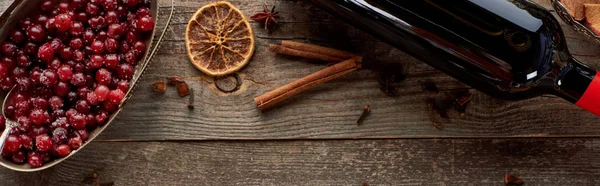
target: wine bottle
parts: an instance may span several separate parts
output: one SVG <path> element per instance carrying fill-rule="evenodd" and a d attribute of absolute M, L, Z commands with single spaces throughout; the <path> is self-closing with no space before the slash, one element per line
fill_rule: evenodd
<path fill-rule="evenodd" d="M 564 36 L 558 21 L 551 13 L 542 7 L 527 0 L 409 0 L 310 0 L 315 4 L 411 55 L 448 74 L 470 86 L 495 97 L 511 100 L 519 100 L 547 94 L 557 95 L 600 116 L 600 79 L 596 71 L 579 62 L 569 53 Z"/>

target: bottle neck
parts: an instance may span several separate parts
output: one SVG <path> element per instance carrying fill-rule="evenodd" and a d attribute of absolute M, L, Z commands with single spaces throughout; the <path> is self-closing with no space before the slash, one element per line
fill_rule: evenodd
<path fill-rule="evenodd" d="M 586 66 L 571 56 L 568 60 L 568 64 L 561 69 L 558 73 L 555 84 L 557 87 L 557 95 L 569 101 L 577 104 L 583 97 L 590 96 L 586 93 L 589 88 L 596 88 L 592 87 L 594 81 L 600 82 L 600 78 L 596 78 L 597 71 Z"/>

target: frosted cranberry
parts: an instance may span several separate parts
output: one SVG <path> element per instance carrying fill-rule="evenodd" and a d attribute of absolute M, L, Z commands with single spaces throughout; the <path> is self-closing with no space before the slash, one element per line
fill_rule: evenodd
<path fill-rule="evenodd" d="M 151 17 L 149 16 L 146 16 L 142 17 L 137 20 L 137 24 L 135 25 L 138 30 L 143 32 L 152 30 L 154 27 L 154 23 Z"/>
<path fill-rule="evenodd" d="M 44 29 L 41 25 L 37 24 L 36 24 L 29 26 L 27 29 L 27 35 L 31 41 L 37 42 L 41 42 L 45 40 L 46 38 L 46 33 Z"/>
<path fill-rule="evenodd" d="M 53 145 L 53 143 L 51 139 L 48 135 L 44 134 L 42 134 L 37 136 L 35 141 L 36 143 L 36 147 L 38 151 L 42 152 L 47 151 L 51 149 Z"/>
<path fill-rule="evenodd" d="M 86 125 L 85 115 L 84 115 L 80 113 L 76 113 L 78 114 L 75 114 L 70 118 L 69 119 L 71 126 L 76 129 L 85 129 Z"/>
<path fill-rule="evenodd" d="M 74 50 L 76 51 L 73 51 L 72 59 L 76 62 L 83 62 L 84 60 L 84 54 L 83 52 L 79 50 Z"/>
<path fill-rule="evenodd" d="M 102 103 L 102 108 L 107 112 L 111 113 L 117 110 L 117 106 L 119 105 L 111 103 L 107 101 L 106 101 Z"/>
<path fill-rule="evenodd" d="M 104 125 L 108 118 L 108 113 L 106 111 L 102 111 L 102 110 L 98 112 L 95 117 L 96 119 L 96 123 L 99 125 Z"/>
<path fill-rule="evenodd" d="M 86 55 L 88 55 L 92 54 L 92 51 L 91 46 L 84 46 L 84 49 L 83 50 Z"/>
<path fill-rule="evenodd" d="M 75 106 L 76 110 L 80 113 L 86 114 L 89 113 L 89 112 L 91 108 L 87 101 L 85 100 L 79 100 L 76 104 Z"/>
<path fill-rule="evenodd" d="M 138 17 L 139 17 L 142 18 L 140 17 L 150 16 L 150 9 L 146 7 L 142 7 L 138 9 L 136 13 Z"/>
<path fill-rule="evenodd" d="M 95 78 L 97 83 L 101 85 L 108 85 L 110 82 L 112 78 L 111 72 L 104 68 L 100 68 L 96 73 L 96 74 Z"/>
<path fill-rule="evenodd" d="M 120 64 L 117 68 L 117 76 L 118 78 L 128 80 L 132 78 L 134 71 L 133 67 L 131 65 L 127 64 Z"/>
<path fill-rule="evenodd" d="M 80 86 L 84 86 L 86 82 L 85 75 L 83 74 L 84 73 L 78 72 L 74 74 L 73 75 L 70 81 L 71 83 L 72 84 L 79 87 Z"/>
<path fill-rule="evenodd" d="M 74 70 L 74 71 L 79 72 L 86 72 L 87 70 L 86 66 L 84 64 L 80 63 L 79 63 L 75 65 Z M 89 63 L 89 60 L 86 60 L 84 63 L 88 65 L 89 65 L 90 61 Z"/>
<path fill-rule="evenodd" d="M 58 96 L 52 96 L 48 101 L 50 106 L 53 110 L 57 110 L 62 108 L 63 107 L 63 103 L 64 103 L 62 98 Z"/>
<path fill-rule="evenodd" d="M 140 54 L 144 52 L 146 48 L 146 44 L 145 43 L 141 41 L 138 41 L 134 43 L 133 47 L 133 51 L 138 52 L 136 53 Z"/>
<path fill-rule="evenodd" d="M 0 78 L 7 78 L 9 74 L 9 71 L 7 65 L 4 63 L 0 63 Z"/>
<path fill-rule="evenodd" d="M 63 47 L 63 45 L 60 39 L 58 39 L 54 38 L 56 39 L 51 39 L 50 42 L 49 42 L 53 50 L 57 52 L 61 50 Z"/>
<path fill-rule="evenodd" d="M 101 67 L 105 60 L 104 61 L 104 56 L 100 55 L 92 55 L 90 58 L 90 68 L 95 69 L 99 68 Z"/>
<path fill-rule="evenodd" d="M 42 25 L 45 25 L 49 18 L 48 17 L 48 16 L 42 14 L 38 15 L 35 19 L 35 23 Z"/>
<path fill-rule="evenodd" d="M 54 58 L 48 62 L 47 65 L 47 69 L 56 70 L 62 65 L 62 63 L 59 58 Z"/>
<path fill-rule="evenodd" d="M 86 129 L 82 129 L 80 130 L 76 130 L 75 132 L 76 136 L 79 136 L 80 137 L 82 141 L 87 141 L 88 137 L 88 133 Z"/>
<path fill-rule="evenodd" d="M 45 87 L 35 87 L 35 89 L 31 92 L 35 95 L 40 96 L 47 98 L 48 98 L 53 95 L 52 93 L 52 89 Z"/>
<path fill-rule="evenodd" d="M 107 24 L 111 24 L 118 23 L 119 21 L 119 17 L 115 11 L 109 11 L 103 16 L 105 16 L 105 20 Z"/>
<path fill-rule="evenodd" d="M 111 24 L 108 29 L 108 33 L 107 33 L 109 37 L 114 38 L 118 38 L 122 35 L 123 35 L 125 31 L 123 27 L 119 24 L 113 23 L 115 24 Z"/>
<path fill-rule="evenodd" d="M 70 34 L 73 36 L 79 36 L 83 35 L 84 31 L 84 27 L 82 23 L 78 22 L 73 22 L 70 28 Z"/>
<path fill-rule="evenodd" d="M 14 117 L 15 109 L 14 105 L 10 105 L 5 108 L 5 113 L 8 118 L 12 118 Z"/>
<path fill-rule="evenodd" d="M 33 124 L 37 125 L 41 125 L 45 123 L 46 121 L 45 115 L 44 112 L 47 112 L 41 109 L 34 109 L 30 112 L 29 117 L 29 119 Z"/>
<path fill-rule="evenodd" d="M 75 150 L 79 149 L 82 145 L 82 141 L 80 137 L 79 136 L 75 136 L 71 138 L 70 138 L 68 142 L 68 145 L 74 150 Z"/>
<path fill-rule="evenodd" d="M 107 99 L 110 92 L 110 90 L 107 86 L 103 85 L 98 85 L 94 91 L 94 92 L 96 96 L 99 101 L 103 101 Z"/>
<path fill-rule="evenodd" d="M 138 53 L 136 51 L 132 50 L 128 52 L 125 55 L 125 59 L 126 63 L 132 66 L 136 65 L 136 64 L 138 60 L 137 61 L 138 57 L 137 59 Z"/>
<path fill-rule="evenodd" d="M 104 0 L 102 3 L 103 8 L 108 11 L 116 9 L 117 5 L 117 0 Z"/>
<path fill-rule="evenodd" d="M 68 112 L 67 110 L 65 114 L 66 118 L 70 119 L 71 118 L 77 114 L 77 111 L 73 108 L 69 109 Z"/>
<path fill-rule="evenodd" d="M 92 43 L 96 38 L 95 34 L 94 33 L 91 29 L 88 29 L 84 32 L 83 36 L 83 40 L 84 38 L 85 43 Z"/>
<path fill-rule="evenodd" d="M 65 111 L 62 109 L 55 109 L 57 110 L 53 110 L 51 114 L 51 119 L 52 121 L 56 121 L 58 118 L 66 116 L 65 115 Z"/>
<path fill-rule="evenodd" d="M 127 42 L 123 41 L 121 42 L 119 48 L 120 46 L 119 51 L 122 53 L 126 53 L 130 51 L 130 46 Z M 125 59 L 123 58 L 122 58 L 123 60 Z"/>
<path fill-rule="evenodd" d="M 70 47 L 65 47 L 63 48 L 59 51 L 59 53 L 60 57 L 64 60 L 70 60 L 71 58 L 73 53 Z"/>
<path fill-rule="evenodd" d="M 19 123 L 18 129 L 23 132 L 27 132 L 31 130 L 32 126 L 32 124 L 28 118 L 29 117 L 23 116 L 19 116 L 21 117 L 17 117 L 17 123 Z"/>
<path fill-rule="evenodd" d="M 117 45 L 119 45 L 118 41 L 112 38 L 107 38 L 104 43 L 104 47 L 107 53 L 112 53 L 116 52 L 119 46 Z"/>
<path fill-rule="evenodd" d="M 92 43 L 91 48 L 92 52 L 96 54 L 102 54 L 104 51 L 104 42 L 100 41 L 102 40 L 97 40 Z"/>
<path fill-rule="evenodd" d="M 12 158 L 12 154 L 14 154 L 6 151 L 1 151 L 0 153 L 0 157 L 1 156 L 4 158 L 8 159 Z"/>
<path fill-rule="evenodd" d="M 77 92 L 78 96 L 82 99 L 85 99 L 86 98 L 88 93 L 93 92 L 87 87 L 82 87 L 78 88 Z"/>
<path fill-rule="evenodd" d="M 2 79 L 0 77 L 0 90 L 5 91 L 3 92 L 7 92 L 11 90 L 14 85 L 14 80 L 9 77 Z"/>
<path fill-rule="evenodd" d="M 42 2 L 40 7 L 43 12 L 51 12 L 54 8 L 54 2 L 51 0 L 46 0 Z"/>
<path fill-rule="evenodd" d="M 1 50 L 5 56 L 10 56 L 10 57 L 14 56 L 18 49 L 16 45 L 10 42 L 3 42 L 1 46 Z"/>
<path fill-rule="evenodd" d="M 30 42 L 28 42 L 24 45 L 23 50 L 24 52 L 29 55 L 36 55 L 38 51 L 38 45 L 34 43 Z"/>
<path fill-rule="evenodd" d="M 121 4 L 119 4 L 116 9 L 116 13 L 119 15 L 120 19 L 124 17 L 128 12 L 128 8 L 124 6 Z"/>
<path fill-rule="evenodd" d="M 37 57 L 43 60 L 51 60 L 53 57 L 55 52 L 50 43 L 46 43 L 39 47 Z"/>
<path fill-rule="evenodd" d="M 126 35 L 125 41 L 129 44 L 133 45 L 135 42 L 140 40 L 139 36 L 133 32 L 129 31 L 131 32 L 127 32 Z"/>
<path fill-rule="evenodd" d="M 37 67 L 31 70 L 29 75 L 31 80 L 34 84 L 39 85 L 41 84 L 40 79 L 41 76 L 43 71 Z"/>
<path fill-rule="evenodd" d="M 95 127 L 96 125 L 95 115 L 90 113 L 91 114 L 87 114 L 86 117 L 86 127 L 91 128 Z"/>
<path fill-rule="evenodd" d="M 13 103 L 14 101 L 16 105 L 17 104 L 25 102 L 30 101 L 30 98 L 29 93 L 25 92 L 18 92 L 13 99 Z"/>
<path fill-rule="evenodd" d="M 57 7 L 58 11 L 62 13 L 65 13 L 69 11 L 70 9 L 71 11 L 69 3 L 65 2 L 60 2 Z"/>
<path fill-rule="evenodd" d="M 69 44 L 70 47 L 74 49 L 81 49 L 79 48 L 83 47 L 83 41 L 79 38 L 74 38 L 73 40 L 72 38 Z"/>
<path fill-rule="evenodd" d="M 101 28 L 105 26 L 105 22 L 104 17 L 98 16 L 99 17 L 94 17 L 89 19 L 88 21 L 88 25 L 94 29 L 96 30 L 100 30 Z"/>
<path fill-rule="evenodd" d="M 41 110 L 47 109 L 48 105 L 48 101 L 46 99 L 39 97 L 35 97 L 31 99 L 33 107 L 36 109 L 43 109 Z"/>
<path fill-rule="evenodd" d="M 17 64 L 16 65 L 16 60 L 12 59 L 14 58 L 7 57 L 3 57 L 1 58 L 0 59 L 0 63 L 5 64 L 8 69 L 10 69 L 14 68 Z"/>
<path fill-rule="evenodd" d="M 3 130 L 4 130 L 6 123 L 6 118 L 4 116 L 0 115 L 0 129 Z"/>
<path fill-rule="evenodd" d="M 109 101 L 114 104 L 120 104 L 120 103 L 123 99 L 125 97 L 125 93 L 119 89 L 115 89 L 110 92 L 108 96 L 108 101 Z"/>
<path fill-rule="evenodd" d="M 99 31 L 96 37 L 98 41 L 99 40 L 103 41 L 108 38 L 108 34 L 104 31 L 100 31 L 100 33 Z"/>
<path fill-rule="evenodd" d="M 70 154 L 71 152 L 71 147 L 70 149 L 69 145 L 64 144 L 57 146 L 55 149 L 56 153 L 61 157 L 64 157 Z"/>
<path fill-rule="evenodd" d="M 19 67 L 26 68 L 30 66 L 31 64 L 31 62 L 28 56 L 26 55 L 21 55 L 17 56 L 17 64 Z"/>
<path fill-rule="evenodd" d="M 44 71 L 40 77 L 40 81 L 42 85 L 49 88 L 53 86 L 57 83 L 58 79 L 58 75 L 52 70 L 46 69 L 48 70 L 44 70 Z"/>
<path fill-rule="evenodd" d="M 68 94 L 69 92 L 70 87 L 69 83 L 61 81 L 54 86 L 54 94 L 58 96 L 64 96 Z"/>
<path fill-rule="evenodd" d="M 12 30 L 10 34 L 10 38 L 13 42 L 18 43 L 22 43 L 20 42 L 24 41 L 25 37 L 24 33 L 22 31 L 15 29 L 13 30 Z"/>
<path fill-rule="evenodd" d="M 26 156 L 25 152 L 21 150 L 18 151 L 14 153 L 13 152 L 12 158 L 11 158 L 14 163 L 19 164 L 23 164 L 25 162 Z"/>
<path fill-rule="evenodd" d="M 37 168 L 42 166 L 42 160 L 38 153 L 30 153 L 27 158 L 28 165 L 32 168 Z"/>
<path fill-rule="evenodd" d="M 40 152 L 40 157 L 44 163 L 49 162 L 51 159 L 52 161 L 52 156 L 48 153 L 50 152 Z M 50 150 L 52 150 L 51 148 Z"/>
<path fill-rule="evenodd" d="M 52 140 L 54 144 L 63 144 L 67 142 L 68 138 L 68 131 L 64 128 L 58 127 L 54 129 L 52 133 Z"/>
<path fill-rule="evenodd" d="M 6 140 L 5 142 L 3 151 L 6 151 L 12 153 L 18 151 L 21 146 L 21 145 L 17 137 L 18 136 L 13 135 L 9 135 Z"/>
<path fill-rule="evenodd" d="M 73 74 L 72 69 L 70 66 L 66 65 L 62 65 L 62 66 L 58 68 L 57 72 L 58 76 L 59 77 L 61 81 L 67 81 L 71 79 Z"/>
<path fill-rule="evenodd" d="M 72 9 L 77 10 L 84 8 L 84 7 L 86 4 L 86 0 L 71 0 L 71 5 Z"/>
<path fill-rule="evenodd" d="M 30 136 L 37 136 L 48 133 L 48 128 L 45 126 L 33 126 L 33 128 L 30 133 L 27 134 Z"/>
<path fill-rule="evenodd" d="M 29 26 L 30 26 L 34 23 L 30 20 L 32 19 L 28 17 L 24 19 L 22 19 L 19 23 L 19 27 L 23 30 L 27 30 Z"/>
<path fill-rule="evenodd" d="M 16 78 L 17 89 L 20 91 L 29 91 L 33 88 L 33 84 L 30 79 L 22 77 L 18 77 L 20 78 Z"/>
<path fill-rule="evenodd" d="M 56 30 L 56 21 L 55 17 L 52 17 L 48 19 L 45 23 L 44 25 L 43 23 L 44 28 L 50 33 L 54 33 Z"/>
<path fill-rule="evenodd" d="M 33 149 L 33 141 L 31 137 L 25 134 L 20 134 L 18 138 L 21 145 L 24 149 L 31 150 Z"/>

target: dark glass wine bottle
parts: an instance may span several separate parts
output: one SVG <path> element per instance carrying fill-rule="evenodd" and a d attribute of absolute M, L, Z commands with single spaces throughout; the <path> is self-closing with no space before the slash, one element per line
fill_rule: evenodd
<path fill-rule="evenodd" d="M 317 5 L 413 56 L 467 84 L 483 92 L 502 99 L 517 100 L 529 98 L 545 94 L 557 95 L 600 116 L 600 77 L 596 77 L 596 71 L 579 62 L 569 53 L 563 33 L 556 18 L 544 8 L 527 0 L 348 0 L 311 0 Z"/>

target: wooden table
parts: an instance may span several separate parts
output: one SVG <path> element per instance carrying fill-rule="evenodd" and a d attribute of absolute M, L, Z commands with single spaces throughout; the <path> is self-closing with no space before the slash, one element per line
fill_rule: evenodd
<path fill-rule="evenodd" d="M 193 67 L 186 56 L 184 41 L 184 32 L 188 18 L 200 7 L 210 1 L 177 0 L 174 18 L 160 50 L 124 110 L 100 137 L 73 157 L 50 169 L 34 173 L 20 173 L 0 168 L 0 185 L 81 185 L 84 178 L 96 171 L 102 181 L 111 181 L 118 185 L 359 185 L 366 181 L 371 185 L 502 185 L 505 172 L 521 176 L 528 185 L 600 185 L 600 119 L 557 97 L 547 96 L 516 102 L 502 101 L 473 90 L 452 78 L 403 53 L 332 16 L 304 0 L 232 0 L 247 16 L 262 9 L 263 4 L 276 5 L 283 17 L 278 26 L 270 32 L 264 30 L 261 24 L 252 23 L 257 39 L 256 52 L 251 62 L 237 74 L 243 82 L 240 90 L 232 93 L 221 92 L 215 86 L 216 79 L 204 75 Z M 254 97 L 320 69 L 326 66 L 313 61 L 275 55 L 265 50 L 269 45 L 283 39 L 290 39 L 349 50 L 369 57 L 373 63 L 400 62 L 409 76 L 406 80 L 396 85 L 400 95 L 393 97 L 387 96 L 381 92 L 377 81 L 378 73 L 366 70 L 356 72 L 314 88 L 283 103 L 273 110 L 263 113 L 258 111 L 253 101 Z M 470 90 L 474 95 L 464 118 L 454 118 L 440 129 L 433 126 L 427 112 L 426 98 L 434 98 L 461 89 Z M 571 52 L 579 59 L 592 67 L 600 69 L 600 46 L 581 36 L 570 28 L 563 26 Z M 150 83 L 170 75 L 182 76 L 195 90 L 195 111 L 187 110 L 188 98 L 179 98 L 172 87 L 162 96 L 151 91 Z M 371 104 L 372 111 L 361 126 L 355 124 L 364 104 Z M 440 87 L 440 94 L 423 91 L 422 82 L 433 81 Z M 169 0 L 159 0 L 162 19 L 167 16 Z M 11 0 L 1 0 L 2 10 L 10 4 Z M 547 0 L 536 0 L 545 7 L 551 8 Z M 158 29 L 164 28 L 165 20 L 160 19 Z M 454 117 L 458 114 L 453 110 L 450 115 Z"/>

